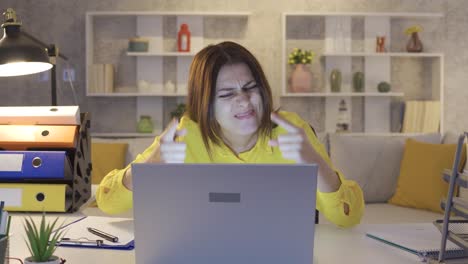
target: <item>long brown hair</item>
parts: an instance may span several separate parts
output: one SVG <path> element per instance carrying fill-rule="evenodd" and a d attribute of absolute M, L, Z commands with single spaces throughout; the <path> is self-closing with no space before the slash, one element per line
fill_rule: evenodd
<path fill-rule="evenodd" d="M 270 116 L 273 106 L 271 89 L 259 62 L 245 47 L 233 42 L 227 41 L 214 45 L 209 45 L 196 54 L 190 67 L 189 73 L 188 88 L 187 111 L 190 119 L 198 123 L 200 128 L 203 141 L 211 158 L 211 150 L 210 141 L 215 144 L 220 145 L 222 137 L 221 128 L 215 117 L 214 108 L 214 104 L 216 88 L 216 82 L 221 66 L 242 63 L 247 65 L 260 89 L 260 95 L 262 100 L 263 114 L 257 133 L 261 135 L 270 136 L 272 128 Z"/>

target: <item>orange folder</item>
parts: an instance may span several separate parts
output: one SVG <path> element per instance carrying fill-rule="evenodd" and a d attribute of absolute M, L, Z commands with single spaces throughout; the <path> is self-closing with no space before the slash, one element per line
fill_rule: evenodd
<path fill-rule="evenodd" d="M 22 125 L 0 125 L 0 148 L 7 150 L 22 150 L 42 148 L 74 148 L 77 137 L 78 126 L 60 126 Z"/>

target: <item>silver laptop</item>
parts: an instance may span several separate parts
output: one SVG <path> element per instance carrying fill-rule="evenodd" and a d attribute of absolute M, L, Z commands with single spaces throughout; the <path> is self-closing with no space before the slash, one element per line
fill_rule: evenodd
<path fill-rule="evenodd" d="M 134 211 L 136 264 L 237 264 L 241 263 L 258 264 L 312 264 L 313 258 L 317 173 L 317 165 L 278 165 L 202 164 L 134 164 L 132 168 L 134 192 Z"/>

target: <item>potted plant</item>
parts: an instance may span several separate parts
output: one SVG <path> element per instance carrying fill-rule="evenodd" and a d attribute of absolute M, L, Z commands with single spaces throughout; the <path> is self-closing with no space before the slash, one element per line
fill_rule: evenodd
<path fill-rule="evenodd" d="M 310 92 L 312 84 L 312 74 L 308 65 L 311 64 L 315 56 L 314 52 L 310 50 L 303 50 L 298 48 L 294 48 L 292 52 L 289 54 L 288 61 L 288 65 L 294 65 L 294 68 L 291 74 L 290 83 L 290 92 Z"/>
<path fill-rule="evenodd" d="M 45 214 L 43 214 L 39 225 L 36 224 L 31 217 L 25 219 L 24 227 L 27 238 L 25 241 L 31 254 L 31 256 L 25 259 L 25 264 L 35 264 L 39 263 L 44 264 L 57 264 L 64 263 L 64 261 L 58 257 L 53 255 L 55 251 L 57 246 L 57 242 L 63 237 L 64 230 L 55 231 L 55 229 L 60 229 L 63 225 L 59 226 L 55 226 L 57 225 L 58 218 L 51 222 L 46 222 L 45 218 Z"/>
<path fill-rule="evenodd" d="M 419 37 L 418 33 L 422 31 L 422 27 L 418 25 L 415 25 L 410 27 L 405 30 L 405 33 L 410 36 L 406 48 L 408 52 L 422 52 L 423 50 L 423 45 Z"/>
<path fill-rule="evenodd" d="M 183 103 L 179 103 L 174 110 L 170 113 L 171 117 L 171 118 L 175 118 L 180 119 L 183 115 L 184 114 L 186 109 L 186 105 Z"/>

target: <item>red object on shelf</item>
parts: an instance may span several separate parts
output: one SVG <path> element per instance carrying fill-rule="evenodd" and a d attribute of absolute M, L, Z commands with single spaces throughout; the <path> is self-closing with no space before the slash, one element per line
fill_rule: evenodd
<path fill-rule="evenodd" d="M 185 24 L 181 24 L 180 31 L 179 29 L 177 41 L 178 49 L 179 52 L 190 52 L 190 42 L 191 34 L 188 28 L 188 25 L 184 23 Z"/>

